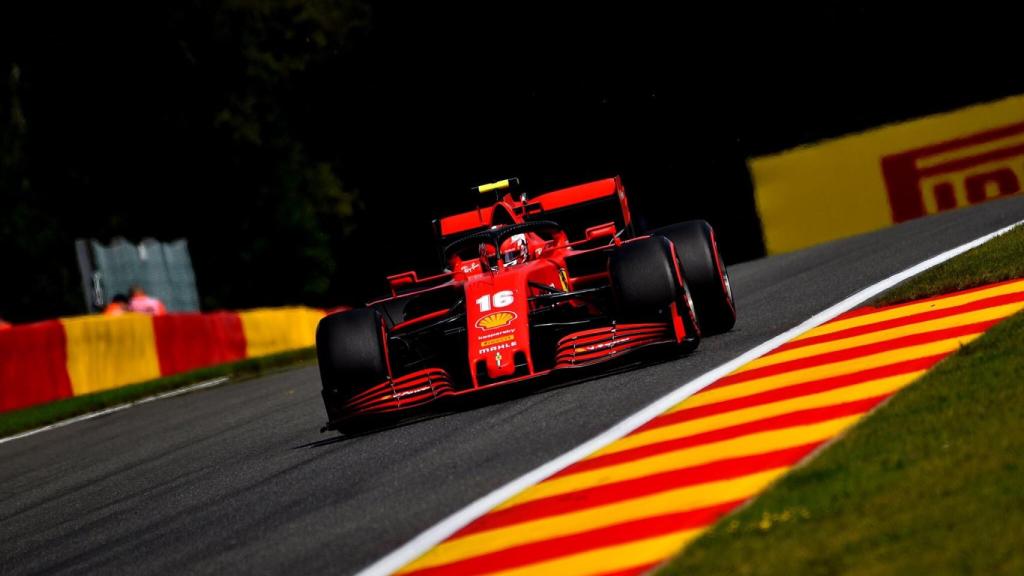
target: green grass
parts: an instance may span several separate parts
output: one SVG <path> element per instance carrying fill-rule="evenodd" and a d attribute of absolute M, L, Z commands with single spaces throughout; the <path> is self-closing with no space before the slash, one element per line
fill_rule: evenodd
<path fill-rule="evenodd" d="M 995 282 L 1024 277 L 1024 227 L 1018 227 L 1003 235 L 998 237 L 967 253 L 935 267 L 897 286 L 875 299 L 871 304 L 877 306 L 884 306 L 908 301 L 934 295 L 967 289 Z"/>
<path fill-rule="evenodd" d="M 793 470 L 746 507 L 723 519 L 661 570 L 661 574 L 738 574 L 821 575 L 844 574 L 1024 574 L 1024 329 L 1024 314 L 1019 312 L 938 365 L 802 467 Z M 875 305 L 896 303 L 1024 276 L 1024 229 L 1020 228 L 908 281 L 877 299 Z"/>
<path fill-rule="evenodd" d="M 909 387 L 805 466 L 795 469 L 747 507 L 719 522 L 660 573 L 667 574 L 777 574 L 781 575 L 884 574 L 1024 574 L 1024 353 L 1024 314 L 1017 314 L 939 365 L 918 382 Z"/>
<path fill-rule="evenodd" d="M 8 436 L 82 414 L 130 402 L 207 380 L 225 376 L 238 380 L 293 366 L 315 362 L 315 347 L 301 349 L 209 367 L 110 390 L 71 398 L 0 414 L 0 437 Z"/>

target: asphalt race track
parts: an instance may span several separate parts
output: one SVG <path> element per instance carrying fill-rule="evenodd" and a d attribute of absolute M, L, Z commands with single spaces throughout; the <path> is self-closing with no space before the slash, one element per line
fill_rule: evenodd
<path fill-rule="evenodd" d="M 918 220 L 872 234 L 731 267 L 740 318 L 733 332 L 707 340 L 689 357 L 520 397 L 366 436 L 341 440 L 318 432 L 324 417 L 316 368 L 309 367 L 163 400 L 0 445 L 0 573 L 259 573 L 351 573 L 371 563 L 462 506 L 582 442 L 684 382 L 795 325 L 811 315 L 866 286 L 940 252 L 1024 218 L 1024 198 L 1014 198 Z"/>

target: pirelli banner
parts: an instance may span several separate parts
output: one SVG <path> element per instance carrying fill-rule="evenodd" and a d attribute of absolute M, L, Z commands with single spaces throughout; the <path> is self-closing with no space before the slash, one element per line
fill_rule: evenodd
<path fill-rule="evenodd" d="M 755 185 L 755 197 L 769 254 L 785 252 L 877 229 L 919 217 L 1020 193 L 1024 187 L 1024 95 L 880 128 L 751 160 L 749 164 Z"/>

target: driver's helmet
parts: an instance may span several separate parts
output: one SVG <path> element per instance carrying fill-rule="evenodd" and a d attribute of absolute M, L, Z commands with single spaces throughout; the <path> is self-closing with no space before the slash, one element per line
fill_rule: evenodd
<path fill-rule="evenodd" d="M 526 261 L 529 253 L 528 245 L 525 233 L 512 235 L 502 242 L 500 253 L 504 263 L 506 266 L 519 264 Z"/>

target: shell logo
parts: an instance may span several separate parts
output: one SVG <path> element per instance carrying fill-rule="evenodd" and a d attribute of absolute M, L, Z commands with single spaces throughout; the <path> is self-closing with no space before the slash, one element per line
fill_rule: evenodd
<path fill-rule="evenodd" d="M 480 318 L 475 324 L 480 329 L 488 330 L 509 325 L 513 321 L 517 318 L 517 314 L 515 312 L 503 311 L 489 314 Z"/>

